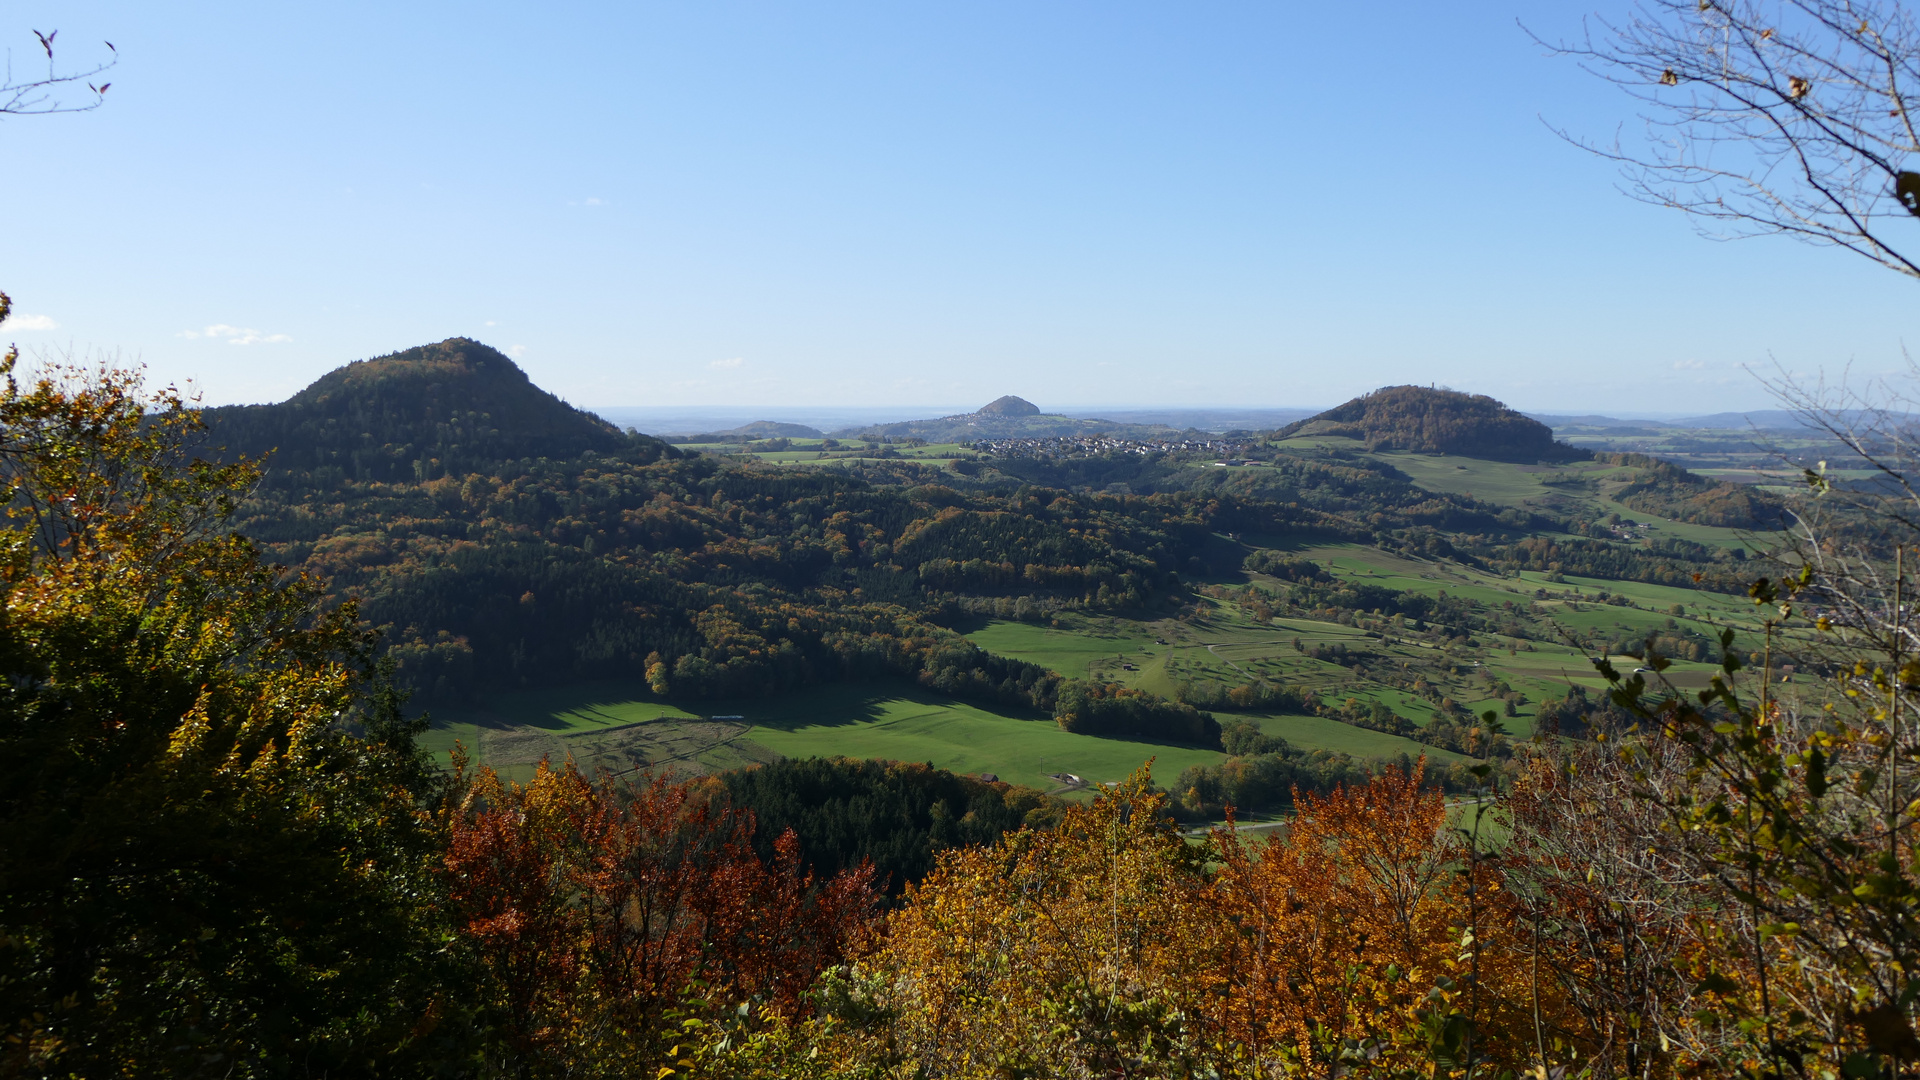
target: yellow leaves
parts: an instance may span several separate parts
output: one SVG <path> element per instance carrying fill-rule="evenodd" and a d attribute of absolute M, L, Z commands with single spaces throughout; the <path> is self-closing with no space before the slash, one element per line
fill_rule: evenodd
<path fill-rule="evenodd" d="M 203 693 L 176 727 L 169 738 L 168 756 L 176 760 L 198 756 L 205 751 L 208 736 L 214 727 L 206 710 L 207 702 Z"/>
<path fill-rule="evenodd" d="M 1144 770 L 1088 806 L 1070 808 L 1061 826 L 1049 832 L 1012 834 L 995 847 L 951 851 L 893 919 L 886 947 L 869 963 L 886 974 L 897 995 L 917 1006 L 903 1014 L 899 1034 L 920 1060 L 964 1071 L 966 1061 L 1019 1060 L 1056 1056 L 1108 1072 L 1125 1039 L 1157 1046 L 1185 1045 L 1192 1019 L 1220 977 L 1216 947 L 1222 928 L 1210 913 L 1208 889 L 1196 854 L 1161 815 L 1167 798 L 1152 791 Z"/>
<path fill-rule="evenodd" d="M 1308 1061 L 1322 1042 L 1402 1030 L 1428 1001 L 1435 972 L 1474 977 L 1494 991 L 1515 983 L 1507 895 L 1493 876 L 1475 869 L 1478 908 L 1472 906 L 1442 800 L 1409 776 L 1389 773 L 1366 786 L 1302 802 L 1288 832 L 1258 846 L 1229 831 L 1216 832 L 1205 849 L 1192 848 L 1157 816 L 1164 801 L 1137 778 L 1087 807 L 1075 807 L 1053 832 L 1012 834 L 994 849 L 950 852 L 892 920 L 887 945 L 864 969 L 884 974 L 902 1018 L 890 1034 L 925 1071 L 976 1075 L 978 1063 L 1045 1060 L 1068 1072 L 1115 1073 L 1128 1054 L 1211 1063 L 1218 1070 L 1251 1046 Z M 1523 1030 L 1518 1013 L 1507 1027 Z"/>

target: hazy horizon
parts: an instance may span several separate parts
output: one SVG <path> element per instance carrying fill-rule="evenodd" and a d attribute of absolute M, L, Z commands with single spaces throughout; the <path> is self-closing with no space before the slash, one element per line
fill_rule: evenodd
<path fill-rule="evenodd" d="M 1774 240 L 1704 243 L 1683 217 L 1622 198 L 1613 166 L 1562 142 L 1549 125 L 1603 140 L 1634 115 L 1629 100 L 1536 45 L 1515 19 L 1549 39 L 1580 33 L 1582 9 L 1494 3 L 1440 6 L 1399 1 L 1368 9 L 1364 36 L 1340 6 L 1098 4 L 925 6 L 600 3 L 552 9 L 492 4 L 261 6 L 222 0 L 178 10 L 115 0 L 80 7 L 36 0 L 15 9 L 0 36 L 20 64 L 40 53 L 27 27 L 58 31 L 64 62 L 83 66 L 118 50 L 105 105 L 82 115 L 10 118 L 0 130 L 14 161 L 3 281 L 17 312 L 0 339 L 146 361 L 158 382 L 194 381 L 211 404 L 281 400 L 337 365 L 464 334 L 514 355 L 538 384 L 575 401 L 886 408 L 900 400 L 975 403 L 1017 387 L 1029 399 L 1203 409 L 1219 401 L 1338 402 L 1386 384 L 1440 382 L 1532 409 L 1622 413 L 1684 401 L 1704 411 L 1766 407 L 1766 391 L 1745 369 L 1898 371 L 1913 285 L 1862 261 Z M 565 56 L 529 74 L 537 49 Z"/>
<path fill-rule="evenodd" d="M 676 435 L 723 431 L 758 421 L 801 424 L 829 433 L 856 427 L 962 415 L 976 411 L 980 405 L 914 405 L 849 407 L 791 406 L 739 406 L 716 404 L 676 406 L 576 406 L 618 425 L 657 435 Z M 1165 423 L 1180 428 L 1268 430 L 1331 408 L 1337 403 L 1316 406 L 1116 407 L 1062 405 L 1050 406 L 1035 402 L 1044 413 L 1084 419 L 1110 420 L 1119 423 Z M 1775 414 L 1776 408 L 1703 412 L 1644 412 L 1602 413 L 1591 410 L 1519 410 L 1536 418 L 1604 416 L 1612 419 L 1669 422 L 1728 414 Z"/>

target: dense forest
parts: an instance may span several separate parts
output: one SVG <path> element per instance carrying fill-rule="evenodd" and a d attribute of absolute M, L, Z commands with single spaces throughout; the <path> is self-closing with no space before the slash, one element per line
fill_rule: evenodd
<path fill-rule="evenodd" d="M 628 434 L 534 386 L 523 371 L 499 351 L 463 337 L 339 367 L 282 404 L 212 408 L 205 415 L 211 445 L 251 456 L 271 456 L 277 468 L 307 473 L 320 485 L 335 480 L 406 482 L 463 474 L 499 461 L 535 458 L 574 458 L 586 453 L 619 454 L 631 461 L 674 454 L 657 440 Z"/>
<path fill-rule="evenodd" d="M 724 774 L 717 779 L 730 806 L 755 814 L 755 848 L 768 861 L 775 857 L 774 840 L 792 831 L 803 866 L 823 880 L 869 863 L 874 870 L 876 887 L 894 898 L 929 875 L 941 849 L 995 843 L 1005 834 L 1024 827 L 1049 828 L 1059 821 L 1065 805 L 1036 791 L 907 763 L 815 758 L 785 761 Z"/>
<path fill-rule="evenodd" d="M 1492 460 L 1526 463 L 1573 460 L 1588 457 L 1587 452 L 1556 442 L 1549 427 L 1510 409 L 1491 397 L 1411 386 L 1386 387 L 1281 430 L 1281 438 L 1304 434 L 1335 435 L 1362 440 L 1369 449 L 1460 454 Z"/>

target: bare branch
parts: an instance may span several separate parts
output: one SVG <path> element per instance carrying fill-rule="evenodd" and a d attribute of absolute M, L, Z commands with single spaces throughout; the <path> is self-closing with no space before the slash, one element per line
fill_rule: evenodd
<path fill-rule="evenodd" d="M 1594 19 L 1578 42 L 1538 43 L 1622 89 L 1639 104 L 1644 137 L 1638 145 L 1601 145 L 1555 127 L 1561 138 L 1620 165 L 1626 193 L 1642 201 L 1685 211 L 1705 235 L 1718 239 L 1777 234 L 1853 252 L 1904 274 L 1920 277 L 1920 239 L 1905 232 L 1920 229 L 1920 176 L 1908 162 L 1920 149 L 1920 129 L 1907 103 L 1920 74 L 1920 28 L 1899 0 L 1642 0 L 1619 24 Z"/>
<path fill-rule="evenodd" d="M 0 115 L 39 115 L 89 111 L 100 107 L 111 84 L 99 78 L 118 64 L 118 53 L 110 41 L 104 43 L 108 51 L 108 58 L 83 70 L 62 71 L 54 54 L 58 30 L 45 33 L 35 30 L 36 48 L 44 54 L 46 69 L 45 75 L 19 76 L 15 74 L 12 51 L 8 50 L 4 74 L 0 76 Z M 86 94 L 79 95 L 83 86 Z"/>

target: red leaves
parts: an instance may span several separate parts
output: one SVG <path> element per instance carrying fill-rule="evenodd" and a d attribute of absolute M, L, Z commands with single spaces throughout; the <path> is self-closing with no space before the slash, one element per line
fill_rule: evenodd
<path fill-rule="evenodd" d="M 778 839 L 773 865 L 760 862 L 750 843 L 755 821 L 662 778 L 638 789 L 604 779 L 596 785 L 568 765 L 556 771 L 543 764 L 527 786 L 508 784 L 483 769 L 453 821 L 446 867 L 464 931 L 498 981 L 511 1040 L 521 1053 L 561 1051 L 568 1033 L 589 1025 L 643 1039 L 665 1012 L 698 988 L 709 1004 L 761 999 L 790 1016 L 819 972 L 843 959 L 868 936 L 877 897 L 868 866 L 820 884 L 802 870 L 798 841 L 790 832 Z"/>

